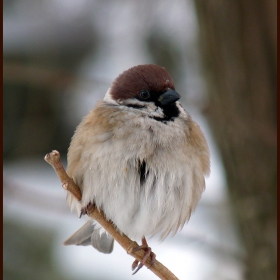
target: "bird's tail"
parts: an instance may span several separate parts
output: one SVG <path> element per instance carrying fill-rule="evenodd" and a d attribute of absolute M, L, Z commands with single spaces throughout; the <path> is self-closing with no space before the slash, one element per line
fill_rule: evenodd
<path fill-rule="evenodd" d="M 66 240 L 64 241 L 63 245 L 67 246 L 68 245 L 79 245 L 86 246 L 91 245 L 100 252 L 107 254 L 111 253 L 113 251 L 114 239 L 98 224 L 92 220 L 88 221 L 77 231 Z"/>

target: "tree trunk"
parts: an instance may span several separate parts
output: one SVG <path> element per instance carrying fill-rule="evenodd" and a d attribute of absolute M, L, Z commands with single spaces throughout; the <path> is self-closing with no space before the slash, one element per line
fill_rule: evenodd
<path fill-rule="evenodd" d="M 203 67 L 209 95 L 209 106 L 206 112 L 211 127 L 221 152 L 223 161 L 226 171 L 229 190 L 239 225 L 243 243 L 247 252 L 246 259 L 246 279 L 259 280 L 276 280 L 276 195 L 277 191 L 276 182 L 277 173 L 276 166 L 276 124 L 276 102 L 277 98 L 276 87 L 276 14 L 277 2 L 272 0 L 245 0 L 227 1 L 195 0 L 200 28 L 200 43 L 203 60 Z"/>

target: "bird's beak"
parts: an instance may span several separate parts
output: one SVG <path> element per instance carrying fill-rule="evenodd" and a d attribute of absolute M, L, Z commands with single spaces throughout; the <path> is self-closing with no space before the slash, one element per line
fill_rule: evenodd
<path fill-rule="evenodd" d="M 164 105 L 168 105 L 174 103 L 178 100 L 180 99 L 180 95 L 175 91 L 169 88 L 168 89 L 168 90 L 164 92 L 164 93 L 159 96 L 158 101 L 160 104 L 164 106 Z"/>

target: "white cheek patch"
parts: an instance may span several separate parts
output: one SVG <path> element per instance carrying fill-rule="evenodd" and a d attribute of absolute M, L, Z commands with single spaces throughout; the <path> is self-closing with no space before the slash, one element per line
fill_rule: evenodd
<path fill-rule="evenodd" d="M 128 105 L 126 104 L 132 105 L 136 105 L 143 106 L 143 109 L 141 110 L 142 114 L 153 117 L 164 117 L 164 114 L 162 109 L 154 104 L 153 102 L 142 102 L 136 99 L 129 99 L 125 102 L 123 102 L 123 105 Z"/>
<path fill-rule="evenodd" d="M 111 86 L 107 91 L 103 100 L 109 103 L 117 104 L 117 102 L 112 98 L 111 91 Z"/>
<path fill-rule="evenodd" d="M 134 98 L 128 98 L 130 99 L 120 100 L 119 103 L 121 105 L 127 106 L 131 105 L 135 105 L 144 106 L 146 105 L 142 102 Z"/>
<path fill-rule="evenodd" d="M 136 113 L 139 114 L 139 109 L 141 110 L 141 114 L 144 115 L 154 118 L 155 117 L 160 118 L 164 118 L 165 116 L 163 111 L 161 107 L 155 105 L 154 102 L 144 102 L 139 100 L 135 98 L 131 98 L 120 100 L 114 100 L 111 94 L 111 88 L 109 88 L 106 93 L 104 99 L 105 102 L 111 104 L 125 106 L 121 109 L 129 112 L 133 112 L 137 109 Z M 179 107 L 180 112 L 182 113 L 182 109 L 184 112 L 184 109 L 179 106 L 176 107 Z M 176 102 L 178 106 L 178 104 L 180 103 Z M 139 108 L 136 107 L 139 106 Z"/>

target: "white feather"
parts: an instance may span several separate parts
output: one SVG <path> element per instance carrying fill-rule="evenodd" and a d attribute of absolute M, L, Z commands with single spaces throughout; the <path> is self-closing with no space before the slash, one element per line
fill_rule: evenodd
<path fill-rule="evenodd" d="M 136 240 L 146 236 L 152 236 L 160 232 L 162 240 L 171 232 L 175 233 L 189 218 L 197 203 L 204 188 L 204 173 L 201 169 L 201 159 L 193 150 L 188 138 L 192 132 L 188 130 L 187 123 L 192 121 L 187 112 L 176 102 L 180 112 L 180 117 L 166 123 L 156 121 L 151 117 L 163 117 L 163 111 L 151 103 L 146 104 L 146 108 L 140 110 L 126 106 L 126 103 L 141 104 L 138 100 L 130 99 L 117 103 L 112 100 L 109 88 L 102 104 L 98 104 L 101 108 L 99 115 L 95 115 L 95 110 L 90 113 L 80 125 L 72 141 L 75 145 L 75 151 L 69 150 L 73 154 L 80 150 L 79 166 L 73 173 L 73 179 L 83 189 L 82 206 L 86 206 L 89 202 L 94 202 L 117 227 L 119 231 Z M 101 118 L 103 108 L 110 127 L 110 131 L 104 131 L 97 127 L 90 128 L 85 125 L 90 119 Z M 148 172 L 144 185 L 140 185 L 139 172 L 139 161 L 145 161 Z M 70 205 L 80 211 L 81 205 L 68 196 Z M 75 136 L 84 132 L 84 139 L 82 144 L 76 144 L 78 141 Z M 71 157 L 68 157 L 68 162 L 71 166 Z M 193 185 L 198 181 L 200 185 Z"/>

